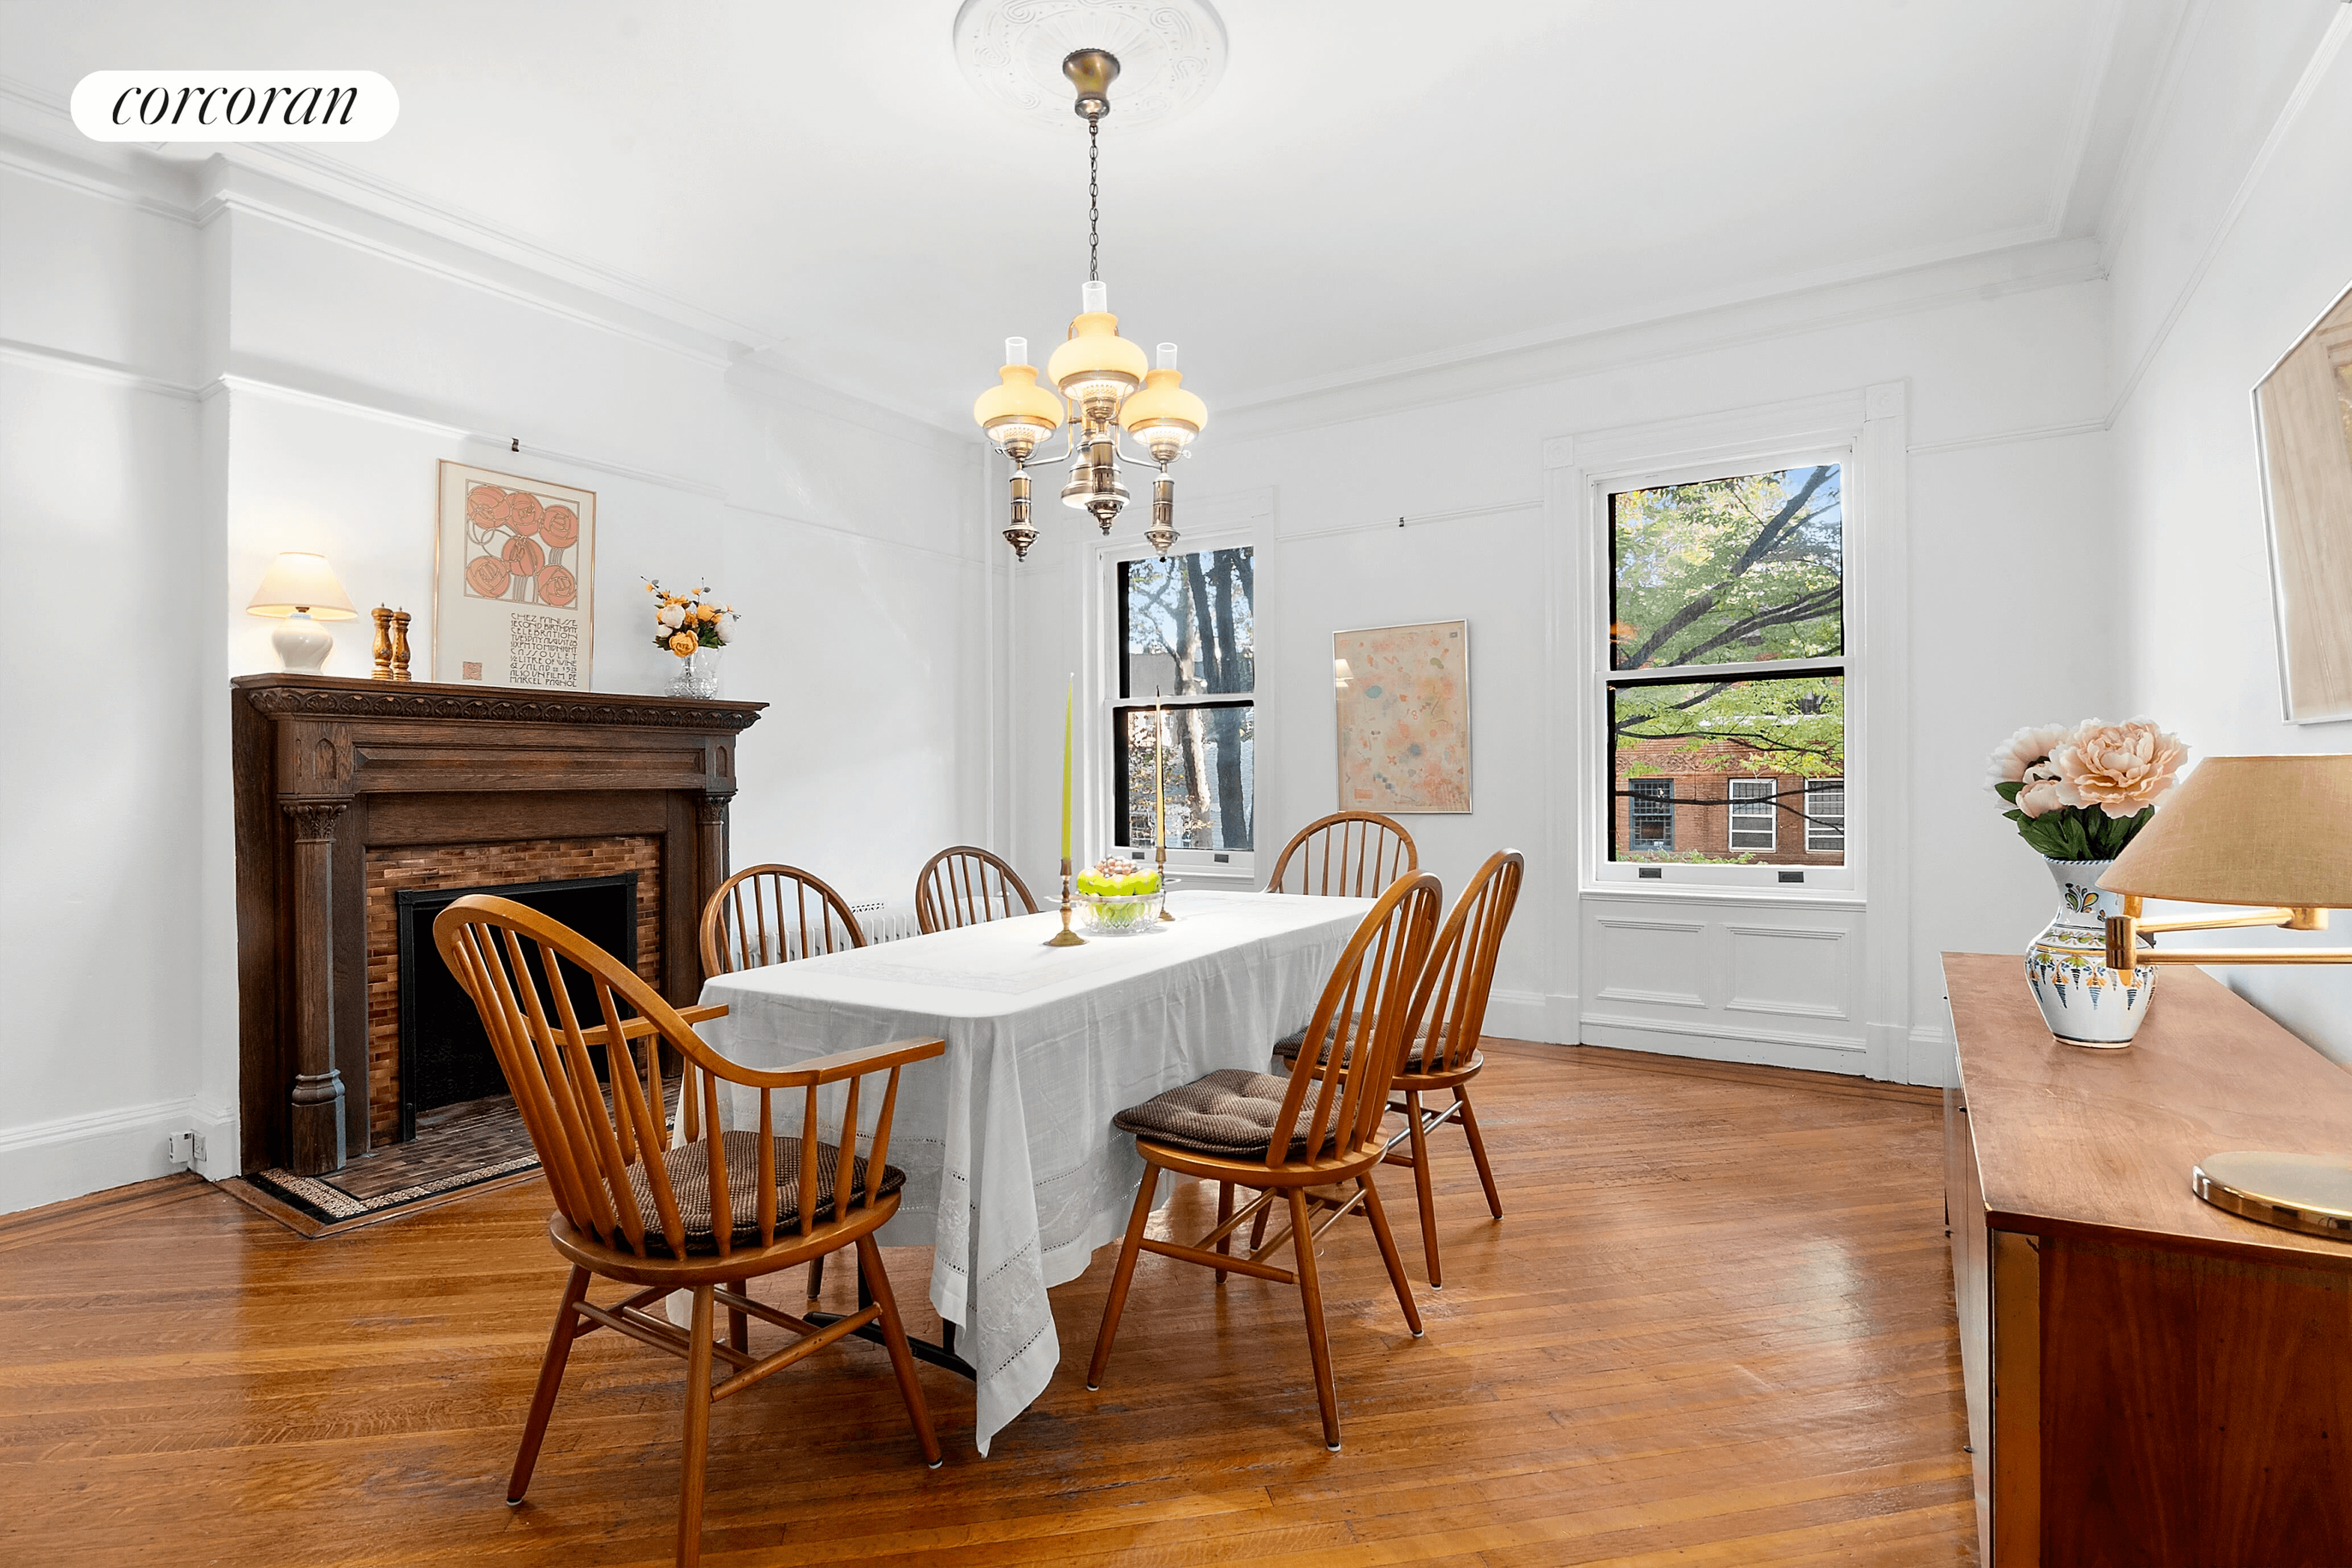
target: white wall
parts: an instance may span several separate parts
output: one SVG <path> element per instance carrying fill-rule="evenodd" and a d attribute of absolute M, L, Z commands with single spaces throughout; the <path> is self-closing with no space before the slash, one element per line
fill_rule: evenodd
<path fill-rule="evenodd" d="M 2162 720 L 2202 755 L 2352 751 L 2352 722 L 2293 725 L 2283 721 L 2252 388 L 2352 280 L 2352 6 L 2319 0 L 2252 6 L 2209 5 L 2197 16 L 2113 238 L 2115 446 L 2127 706 Z M 2213 971 L 2334 1059 L 2352 1065 L 2352 970 L 2319 968 Z M 2310 943 L 2326 940 L 2264 932 L 2245 942 Z"/>
<path fill-rule="evenodd" d="M 740 746 L 733 856 L 807 864 L 854 896 L 904 897 L 930 850 L 988 833 L 993 689 L 987 636 L 1003 573 L 982 552 L 975 440 L 741 364 L 729 345 L 528 275 L 319 192 L 298 189 L 215 159 L 194 166 L 90 153 L 22 123 L 0 130 L 0 496 L 8 580 L 34 597 L 93 598 L 105 636 L 31 633 L 0 699 L 11 742 L 0 754 L 7 868 L 0 894 L 11 1098 L 0 1115 L 0 1212 L 165 1173 L 164 1133 L 184 1128 L 205 1133 L 209 1175 L 236 1172 L 237 1062 L 226 678 L 277 668 L 268 624 L 242 609 L 272 554 L 293 548 L 326 553 L 355 603 L 410 608 L 420 678 L 429 677 L 436 462 L 448 458 L 597 492 L 595 689 L 657 691 L 675 664 L 652 647 L 639 576 L 703 577 L 745 614 L 725 667 L 725 693 L 772 703 Z M 365 619 L 339 626 L 329 674 L 365 675 L 372 631 Z"/>
<path fill-rule="evenodd" d="M 1269 488 L 1276 499 L 1260 542 L 1259 680 L 1278 709 L 1259 739 L 1259 845 L 1267 857 L 1301 824 L 1335 807 L 1329 633 L 1341 628 L 1466 616 L 1473 624 L 1474 815 L 1412 818 L 1424 863 L 1454 889 L 1491 849 L 1512 845 L 1530 855 L 1528 882 L 1499 967 L 1490 1029 L 1539 1039 L 1575 1040 L 1591 1001 L 1578 973 L 1574 761 L 1547 752 L 1547 724 L 1571 702 L 1581 612 L 1551 564 L 1575 522 L 1545 511 L 1545 444 L 1556 437 L 1901 383 L 1908 389 L 1908 578 L 1874 590 L 1878 623 L 1908 650 L 1909 685 L 1881 705 L 1882 722 L 1908 728 L 1907 838 L 1892 848 L 1912 892 L 1906 939 L 1866 964 L 1908 972 L 1855 1023 L 1886 1042 L 1843 1069 L 1937 1082 L 1949 1070 L 1937 954 L 1945 950 L 2021 951 L 2053 901 L 2043 872 L 1980 788 L 1984 754 L 2017 724 L 2106 710 L 2121 692 L 2111 652 L 2117 606 L 2070 586 L 2070 563 L 2106 559 L 2113 550 L 2106 490 L 2105 294 L 2084 247 L 2059 245 L 1612 333 L 1221 415 L 1210 356 L 1187 376 L 1211 401 L 1212 425 L 1181 470 L 1180 526 L 1198 526 L 1201 500 Z M 1050 754 L 1062 672 L 1079 663 L 1071 558 L 1095 533 L 1077 515 L 1048 505 L 1047 537 L 1018 572 L 1017 755 Z M 1048 865 L 1056 825 L 1051 787 L 1015 790 L 1016 848 L 1025 869 Z M 1772 1059 L 1756 1039 L 1658 1036 L 1647 1047 Z"/>

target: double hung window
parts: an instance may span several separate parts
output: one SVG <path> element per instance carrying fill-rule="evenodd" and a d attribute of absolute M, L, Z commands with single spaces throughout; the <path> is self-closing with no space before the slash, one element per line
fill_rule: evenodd
<path fill-rule="evenodd" d="M 1608 863 L 1674 861 L 1675 880 L 1801 881 L 1803 874 L 1734 868 L 1844 866 L 1846 706 L 1844 466 L 1839 457 L 1742 472 L 1703 472 L 1684 479 L 1606 490 L 1608 636 L 1598 677 L 1612 798 L 1606 839 Z"/>
<path fill-rule="evenodd" d="M 1111 562 L 1116 676 L 1108 684 L 1114 843 L 1127 854 L 1147 861 L 1157 845 L 1164 801 L 1165 840 L 1171 866 L 1244 865 L 1254 846 L 1255 726 L 1254 551 L 1246 546 Z"/>

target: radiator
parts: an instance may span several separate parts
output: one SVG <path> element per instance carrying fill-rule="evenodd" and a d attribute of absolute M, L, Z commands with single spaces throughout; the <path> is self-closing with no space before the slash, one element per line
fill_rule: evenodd
<path fill-rule="evenodd" d="M 853 903 L 849 906 L 868 944 L 897 941 L 920 934 L 914 904 L 911 900 L 877 900 Z"/>

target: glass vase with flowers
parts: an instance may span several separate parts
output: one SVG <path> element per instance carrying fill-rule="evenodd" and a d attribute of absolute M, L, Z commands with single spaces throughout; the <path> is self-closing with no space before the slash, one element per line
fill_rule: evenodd
<path fill-rule="evenodd" d="M 740 617 L 730 605 L 713 603 L 708 584 L 683 595 L 665 590 L 657 580 L 646 579 L 644 584 L 653 602 L 655 646 L 675 657 L 680 662 L 666 690 L 668 696 L 708 700 L 718 695 L 720 655 L 730 643 L 731 625 Z"/>

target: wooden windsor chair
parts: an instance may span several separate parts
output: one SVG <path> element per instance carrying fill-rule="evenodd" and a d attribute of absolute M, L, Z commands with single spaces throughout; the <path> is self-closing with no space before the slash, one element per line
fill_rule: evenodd
<path fill-rule="evenodd" d="M 1494 1217 L 1502 1218 L 1503 1206 L 1467 1089 L 1485 1064 L 1478 1048 L 1501 941 L 1511 917 L 1524 876 L 1524 856 L 1507 849 L 1490 856 L 1475 873 L 1440 930 L 1406 1016 L 1404 1049 L 1390 1092 L 1402 1097 L 1388 1108 L 1405 1116 L 1405 1127 L 1386 1138 L 1386 1163 L 1409 1165 L 1413 1169 L 1429 1283 L 1443 1289 L 1428 1143 L 1429 1137 L 1450 1120 L 1461 1124 Z M 1276 1042 L 1276 1067 L 1299 1056 L 1307 1030 Z M 1451 1090 L 1454 1101 L 1442 1111 L 1424 1108 L 1421 1097 Z M 1410 1143 L 1410 1153 L 1396 1152 L 1399 1142 Z"/>
<path fill-rule="evenodd" d="M 1410 832 L 1391 818 L 1378 813 L 1346 811 L 1321 817 L 1299 831 L 1279 854 L 1265 891 L 1346 897 L 1374 897 L 1398 878 L 1417 872 L 1417 850 Z"/>
<path fill-rule="evenodd" d="M 854 1332 L 884 1343 L 927 1464 L 937 1467 L 941 1454 L 873 1232 L 897 1213 L 904 1173 L 886 1163 L 900 1074 L 907 1064 L 942 1055 L 944 1041 L 917 1038 L 839 1053 L 780 1072 L 751 1070 L 716 1054 L 684 1017 L 625 965 L 562 923 L 513 901 L 474 894 L 456 900 L 435 921 L 435 943 L 478 1009 L 555 1197 L 549 1239 L 571 1265 L 507 1492 L 519 1505 L 529 1484 L 572 1344 L 581 1335 L 609 1329 L 685 1358 L 688 1373 L 677 1563 L 698 1563 L 710 1405 Z M 751 1300 L 748 1281 L 854 1245 L 871 1304 L 823 1328 Z M 660 1067 L 665 1046 L 683 1059 L 679 1096 L 710 1134 L 673 1144 Z M 757 1131 L 720 1131 L 719 1083 L 758 1091 Z M 860 1086 L 872 1074 L 887 1073 L 868 1152 L 856 1153 Z M 819 1141 L 819 1091 L 846 1083 L 840 1147 Z M 749 1352 L 748 1322 L 754 1317 L 794 1332 L 793 1342 L 763 1357 Z M 802 1091 L 798 1137 L 776 1135 L 775 1090 Z M 691 1291 L 691 1327 L 682 1331 L 656 1311 L 663 1297 Z M 616 1303 L 591 1303 L 588 1285 L 598 1276 L 636 1288 Z M 713 1342 L 716 1306 L 729 1310 L 729 1342 Z M 583 1027 L 582 997 L 593 999 L 597 1026 Z M 610 1089 L 599 1085 L 593 1051 L 604 1056 Z M 713 1361 L 725 1362 L 732 1373 L 712 1385 Z"/>
<path fill-rule="evenodd" d="M 845 900 L 828 884 L 806 870 L 768 862 L 734 874 L 721 884 L 706 904 L 699 922 L 699 947 L 705 978 L 865 946 L 865 934 Z M 810 1258 L 803 1299 L 813 1307 L 821 1298 L 825 1258 L 821 1254 Z M 683 1106 L 689 1138 L 696 1135 L 694 1106 Z"/>
<path fill-rule="evenodd" d="M 866 946 L 866 936 L 846 901 L 834 889 L 809 871 L 771 862 L 751 868 L 727 878 L 706 903 L 699 923 L 699 944 L 705 977 Z"/>
<path fill-rule="evenodd" d="M 917 876 L 916 910 L 919 931 L 929 933 L 1012 917 L 1017 912 L 1035 914 L 1041 909 L 1018 874 L 1007 862 L 986 849 L 972 846 L 955 846 L 935 854 Z"/>
<path fill-rule="evenodd" d="M 1316 1258 L 1316 1240 L 1332 1224 L 1361 1205 L 1370 1220 L 1407 1325 L 1417 1339 L 1423 1328 L 1372 1177 L 1387 1149 L 1380 1137 L 1388 1089 L 1404 1039 L 1402 1012 L 1425 963 L 1442 897 L 1436 878 L 1423 875 L 1397 878 L 1367 913 L 1335 966 L 1308 1027 L 1319 1037 L 1337 1029 L 1351 1050 L 1299 1057 L 1286 1079 L 1227 1068 L 1118 1113 L 1113 1125 L 1134 1133 L 1146 1165 L 1111 1285 L 1086 1384 L 1099 1388 L 1141 1251 L 1228 1272 L 1238 1272 L 1299 1287 L 1327 1447 L 1340 1447 L 1339 1414 Z M 1146 1236 L 1160 1171 L 1220 1183 L 1219 1224 L 1198 1243 L 1188 1245 Z M 1266 1213 L 1277 1201 L 1286 1205 L 1296 1272 L 1265 1261 L 1285 1237 L 1255 1246 L 1245 1257 L 1230 1250 L 1234 1228 Z M 1310 1197 L 1307 1189 L 1351 1182 L 1357 1190 L 1345 1197 Z M 1234 1185 L 1263 1189 L 1251 1205 L 1233 1213 Z M 1331 1211 L 1318 1227 L 1310 1216 L 1323 1206 Z"/>

